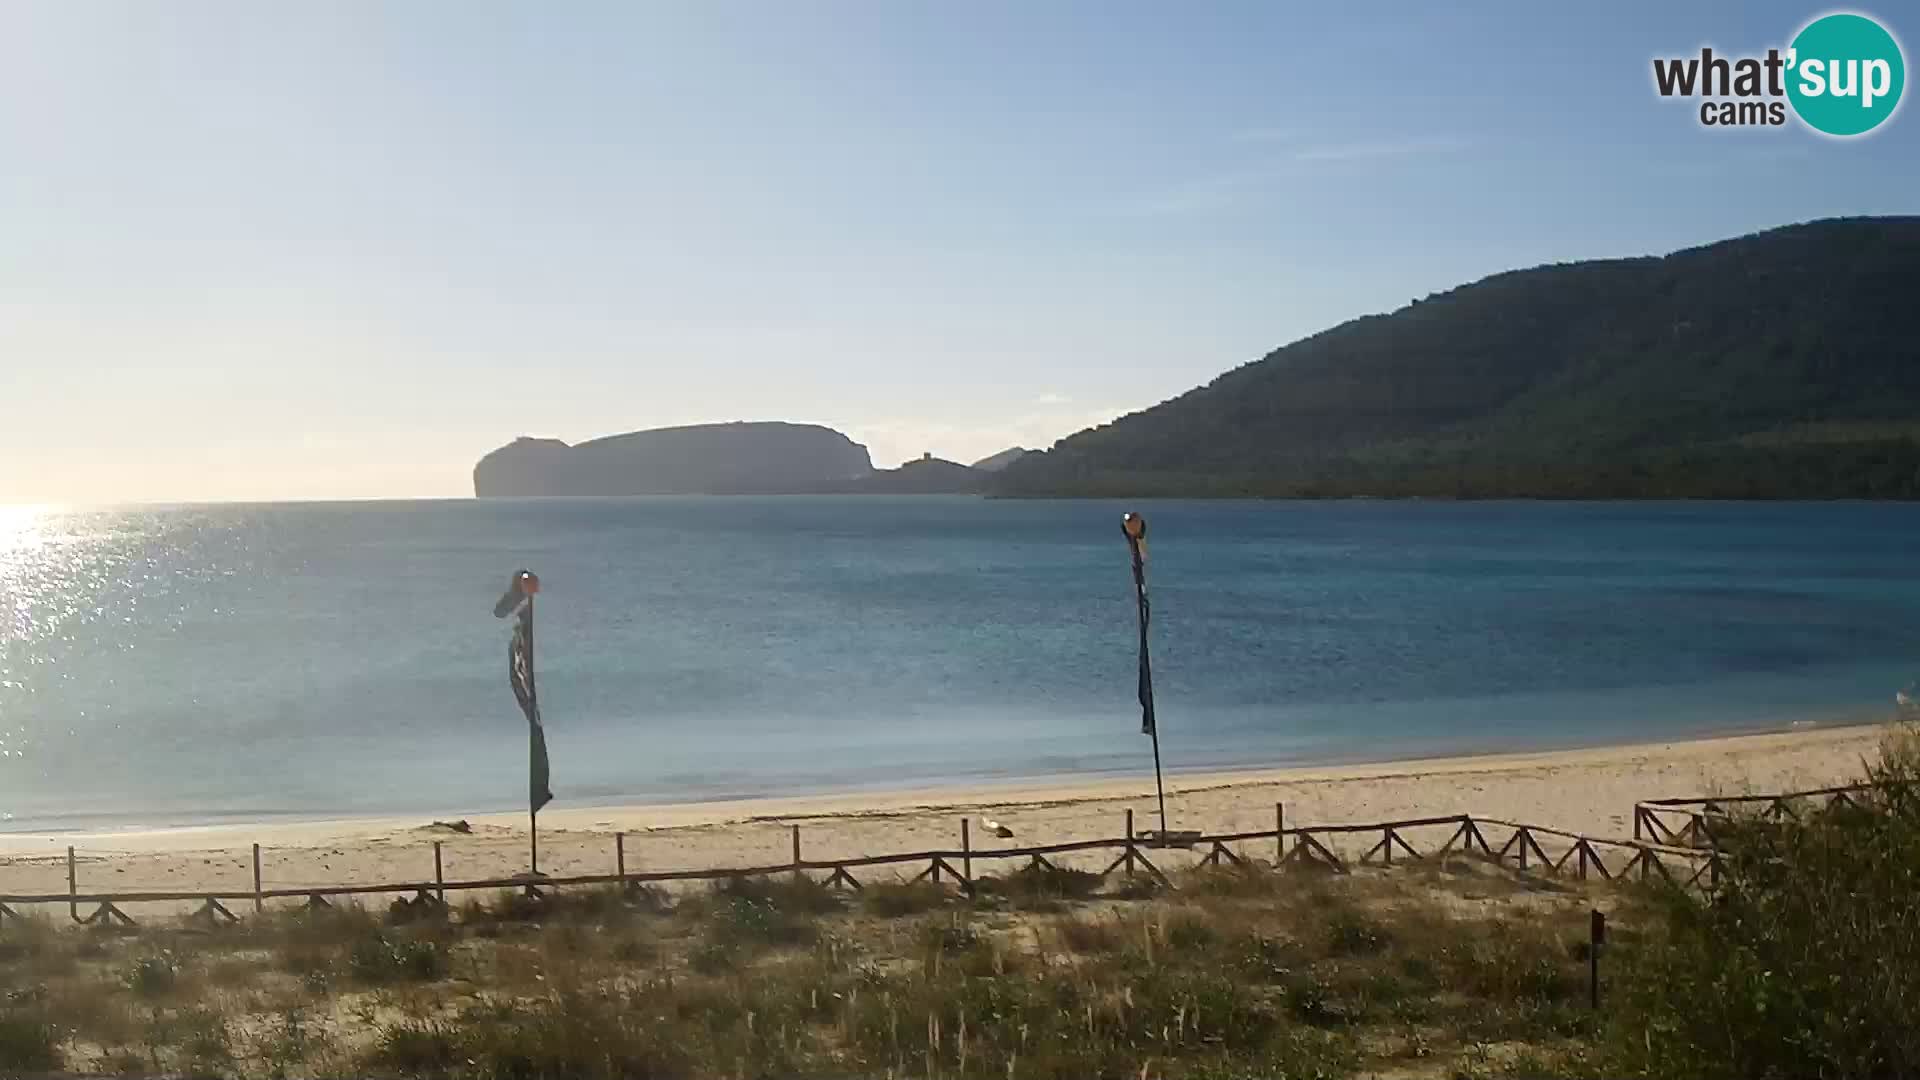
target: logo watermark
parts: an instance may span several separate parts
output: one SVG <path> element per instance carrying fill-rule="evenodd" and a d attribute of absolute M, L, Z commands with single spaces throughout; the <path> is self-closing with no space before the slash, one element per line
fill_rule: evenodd
<path fill-rule="evenodd" d="M 1723 56 L 1704 46 L 1696 56 L 1653 59 L 1653 84 L 1661 97 L 1699 99 L 1698 120 L 1705 127 L 1781 127 L 1791 115 L 1816 132 L 1835 137 L 1855 137 L 1877 129 L 1893 116 L 1902 100 L 1905 78 L 1904 56 L 1899 43 L 1885 25 L 1866 15 L 1837 11 L 1814 19 L 1796 33 L 1787 48 L 1769 48 L 1764 55 Z"/>

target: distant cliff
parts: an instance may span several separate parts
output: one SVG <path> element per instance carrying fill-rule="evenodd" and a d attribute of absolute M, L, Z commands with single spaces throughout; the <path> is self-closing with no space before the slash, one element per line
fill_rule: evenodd
<path fill-rule="evenodd" d="M 895 469 L 876 471 L 859 485 L 858 490 L 863 493 L 884 494 L 979 494 L 986 489 L 990 475 L 978 469 L 930 456 L 907 462 Z"/>
<path fill-rule="evenodd" d="M 854 491 L 875 472 L 867 449 L 836 430 L 821 426 L 778 422 L 739 422 L 654 429 L 605 437 L 574 445 L 551 439 L 520 438 L 484 456 L 474 468 L 475 495 L 482 497 L 578 496 L 620 496 L 666 494 L 786 494 Z"/>
<path fill-rule="evenodd" d="M 976 461 L 971 464 L 972 469 L 988 473 L 999 472 L 1030 454 L 1036 452 L 1022 447 L 1012 447 Z"/>

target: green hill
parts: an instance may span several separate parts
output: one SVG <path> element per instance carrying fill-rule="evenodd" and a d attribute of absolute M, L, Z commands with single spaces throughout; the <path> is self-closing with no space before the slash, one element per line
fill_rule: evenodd
<path fill-rule="evenodd" d="M 1001 474 L 995 490 L 1013 495 L 1870 498 L 1920 498 L 1920 217 L 1830 220 L 1788 227 L 1658 257 L 1559 264 L 1500 274 L 1411 304 L 1391 314 L 1359 318 L 1277 350 L 1170 401 L 1065 439 L 1046 452 L 1022 457 Z"/>

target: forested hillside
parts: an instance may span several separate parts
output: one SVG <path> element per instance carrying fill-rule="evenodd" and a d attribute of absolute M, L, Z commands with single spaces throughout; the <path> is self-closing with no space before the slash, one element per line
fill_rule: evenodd
<path fill-rule="evenodd" d="M 1831 220 L 1783 228 L 1659 257 L 1561 264 L 1505 273 L 1418 301 L 1390 314 L 1357 319 L 1289 345 L 1166 403 L 1077 434 L 1009 466 L 998 483 L 1000 493 L 1300 496 L 1909 498 L 1920 496 L 1920 217 Z"/>

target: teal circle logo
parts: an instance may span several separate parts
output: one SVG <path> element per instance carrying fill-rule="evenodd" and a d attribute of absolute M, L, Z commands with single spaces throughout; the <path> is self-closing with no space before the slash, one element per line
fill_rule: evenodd
<path fill-rule="evenodd" d="M 1790 45 L 1787 94 L 1795 111 L 1805 124 L 1827 135 L 1843 137 L 1861 135 L 1877 127 L 1896 112 L 1904 86 L 1904 58 L 1897 40 L 1875 20 L 1857 14 L 1839 13 L 1819 17 L 1801 30 Z"/>

